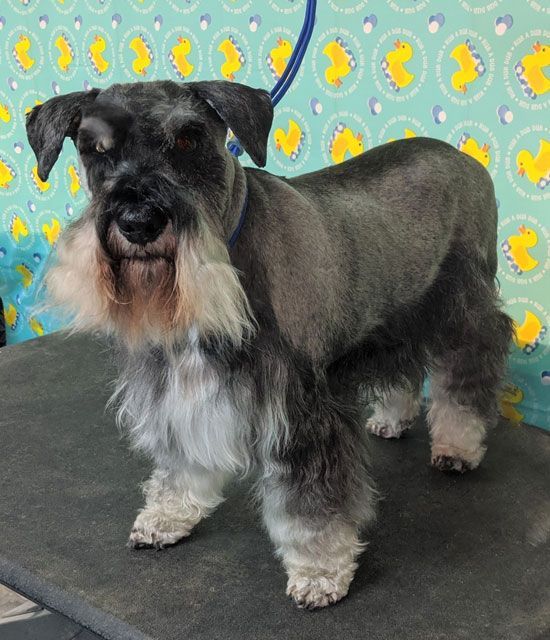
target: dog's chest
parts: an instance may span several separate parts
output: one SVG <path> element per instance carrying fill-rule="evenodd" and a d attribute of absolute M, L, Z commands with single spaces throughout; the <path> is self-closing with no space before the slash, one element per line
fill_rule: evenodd
<path fill-rule="evenodd" d="M 151 389 L 139 396 L 134 395 L 134 403 L 142 406 L 141 417 L 130 427 L 136 446 L 144 450 L 158 460 L 164 458 L 172 462 L 178 458 L 214 470 L 240 471 L 248 466 L 248 451 L 249 431 L 248 418 L 244 410 L 239 411 L 223 374 L 210 362 L 202 351 L 196 333 L 190 332 L 188 343 L 180 353 L 167 355 L 160 373 L 161 385 L 157 374 Z M 150 401 L 150 407 L 143 406 Z M 149 420 L 143 419 L 148 414 Z"/>

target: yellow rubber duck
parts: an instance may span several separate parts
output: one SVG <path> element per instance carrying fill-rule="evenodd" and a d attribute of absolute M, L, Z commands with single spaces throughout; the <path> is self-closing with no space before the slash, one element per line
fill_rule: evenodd
<path fill-rule="evenodd" d="M 274 133 L 274 138 L 278 152 L 282 149 L 285 155 L 289 157 L 291 161 L 295 161 L 298 157 L 302 149 L 305 136 L 300 126 L 293 120 L 289 118 L 288 123 L 288 131 L 285 132 L 282 128 L 277 128 Z"/>
<path fill-rule="evenodd" d="M 390 86 L 394 91 L 399 92 L 401 88 L 408 86 L 415 79 L 415 74 L 409 73 L 405 67 L 404 64 L 410 61 L 414 55 L 414 51 L 410 43 L 397 39 L 394 43 L 395 50 L 388 52 L 381 62 L 381 66 L 385 76 Z"/>
<path fill-rule="evenodd" d="M 550 90 L 550 80 L 543 71 L 543 68 L 550 65 L 550 44 L 542 44 L 537 41 L 533 46 L 534 54 L 529 54 L 525 56 L 515 65 L 514 69 L 517 79 L 520 84 L 525 95 L 531 99 L 536 99 L 539 95 L 543 95 Z"/>
<path fill-rule="evenodd" d="M 15 330 L 19 321 L 19 313 L 13 304 L 9 303 L 4 309 L 4 317 L 6 325 L 10 327 L 12 331 Z"/>
<path fill-rule="evenodd" d="M 22 219 L 18 215 L 14 213 L 10 220 L 10 232 L 15 242 L 19 243 L 21 236 L 25 237 L 29 235 L 29 231 L 26 225 Z"/>
<path fill-rule="evenodd" d="M 59 67 L 63 72 L 67 72 L 71 64 L 74 59 L 74 52 L 72 47 L 68 40 L 66 35 L 62 33 L 57 38 L 54 43 L 60 52 L 60 55 L 57 60 L 57 63 Z"/>
<path fill-rule="evenodd" d="M 546 335 L 547 329 L 536 315 L 528 310 L 524 310 L 524 322 L 520 325 L 514 321 L 513 326 L 514 330 L 513 339 L 517 347 L 523 351 L 526 355 L 530 355 L 534 352 Z"/>
<path fill-rule="evenodd" d="M 43 101 L 39 100 L 40 99 L 35 99 L 35 104 L 32 106 L 26 106 L 24 109 L 24 114 L 27 115 L 31 112 L 34 106 L 43 104 Z"/>
<path fill-rule="evenodd" d="M 234 37 L 230 35 L 230 36 L 222 41 L 218 47 L 218 51 L 222 52 L 225 57 L 225 61 L 221 66 L 221 74 L 227 79 L 231 81 L 235 81 L 235 75 L 242 67 L 246 62 L 244 54 Z"/>
<path fill-rule="evenodd" d="M 329 58 L 332 64 L 325 70 L 325 79 L 328 84 L 339 88 L 343 85 L 342 78 L 346 77 L 349 73 L 356 69 L 357 63 L 353 53 L 348 47 L 346 42 L 340 36 L 327 44 L 321 52 Z"/>
<path fill-rule="evenodd" d="M 342 163 L 345 159 L 345 155 L 349 152 L 353 157 L 358 155 L 364 151 L 363 136 L 360 132 L 356 134 L 348 127 L 344 123 L 340 122 L 335 128 L 332 134 L 329 144 L 329 151 L 332 159 L 335 164 Z"/>
<path fill-rule="evenodd" d="M 70 164 L 67 171 L 70 179 L 69 189 L 71 196 L 75 197 L 81 187 L 80 179 L 77 168 L 72 164 Z"/>
<path fill-rule="evenodd" d="M 11 121 L 11 114 L 7 105 L 5 104 L 0 103 L 0 121 L 1 121 L 7 124 Z"/>
<path fill-rule="evenodd" d="M 272 48 L 266 59 L 269 68 L 275 80 L 278 80 L 282 75 L 287 65 L 287 60 L 292 54 L 292 47 L 291 42 L 280 37 L 277 38 L 277 47 Z"/>
<path fill-rule="evenodd" d="M 16 172 L 5 160 L 0 157 L 0 188 L 8 189 L 11 181 L 16 177 Z"/>
<path fill-rule="evenodd" d="M 466 132 L 464 132 L 459 141 L 457 146 L 459 150 L 475 159 L 479 162 L 486 168 L 487 168 L 491 161 L 491 157 L 489 153 L 490 147 L 486 142 L 481 147 L 476 139 L 472 137 Z"/>
<path fill-rule="evenodd" d="M 37 165 L 34 165 L 31 172 L 31 177 L 34 184 L 37 189 L 40 193 L 44 193 L 49 190 L 51 186 L 50 182 L 46 181 L 42 181 L 38 175 L 38 169 Z"/>
<path fill-rule="evenodd" d="M 143 35 L 139 34 L 130 41 L 129 48 L 136 53 L 136 57 L 132 63 L 133 72 L 138 75 L 145 76 L 147 72 L 147 68 L 151 65 L 154 57 L 153 51 Z"/>
<path fill-rule="evenodd" d="M 35 65 L 35 61 L 28 53 L 31 46 L 31 41 L 29 37 L 20 33 L 19 38 L 12 51 L 14 57 L 19 68 L 25 73 L 31 69 Z"/>
<path fill-rule="evenodd" d="M 404 139 L 408 139 L 412 138 L 417 137 L 417 133 L 412 130 L 408 128 L 404 128 Z M 392 142 L 398 140 L 395 138 L 392 138 L 388 139 L 388 142 Z"/>
<path fill-rule="evenodd" d="M 24 288 L 28 288 L 32 284 L 34 276 L 32 272 L 23 262 L 15 267 L 15 269 L 22 277 L 22 284 Z"/>
<path fill-rule="evenodd" d="M 500 400 L 500 412 L 503 417 L 515 424 L 519 424 L 523 420 L 524 416 L 514 405 L 520 404 L 524 398 L 524 392 L 517 386 L 512 384 L 508 384 L 502 394 Z"/>
<path fill-rule="evenodd" d="M 534 229 L 528 228 L 522 224 L 518 229 L 520 235 L 512 235 L 502 242 L 501 247 L 504 254 L 512 271 L 518 275 L 532 270 L 538 266 L 539 262 L 528 253 L 528 249 L 533 248 L 538 242 L 538 236 Z"/>
<path fill-rule="evenodd" d="M 42 226 L 42 230 L 50 246 L 52 246 L 56 243 L 60 233 L 61 229 L 60 223 L 56 218 L 52 218 L 51 225 L 45 222 Z"/>
<path fill-rule="evenodd" d="M 486 68 L 481 57 L 477 52 L 471 41 L 468 39 L 463 43 L 457 45 L 450 54 L 450 58 L 453 58 L 459 64 L 459 70 L 454 73 L 451 78 L 451 85 L 456 92 L 466 93 L 468 84 L 472 83 L 478 78 L 485 74 Z"/>
<path fill-rule="evenodd" d="M 520 150 L 516 158 L 518 170 L 518 175 L 522 176 L 526 175 L 530 182 L 536 184 L 539 188 L 544 189 L 550 181 L 550 141 L 541 138 L 537 155 L 534 157 L 529 151 L 524 149 Z"/>
<path fill-rule="evenodd" d="M 99 35 L 95 35 L 93 43 L 89 47 L 87 53 L 89 59 L 95 72 L 99 75 L 103 74 L 109 69 L 110 64 L 103 56 L 107 46 L 104 38 Z"/>
<path fill-rule="evenodd" d="M 192 45 L 189 39 L 181 37 L 177 37 L 178 44 L 173 46 L 170 50 L 168 58 L 179 78 L 183 80 L 192 74 L 195 66 L 187 60 L 187 56 L 191 53 Z"/>
<path fill-rule="evenodd" d="M 36 335 L 40 336 L 44 335 L 44 330 L 43 326 L 36 318 L 32 317 L 29 320 L 29 325 L 31 329 Z"/>

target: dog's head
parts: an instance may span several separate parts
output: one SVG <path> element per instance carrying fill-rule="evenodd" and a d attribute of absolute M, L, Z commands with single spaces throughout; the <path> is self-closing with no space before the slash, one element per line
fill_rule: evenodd
<path fill-rule="evenodd" d="M 172 340 L 195 323 L 202 333 L 218 333 L 238 341 L 249 323 L 246 300 L 230 262 L 225 244 L 245 196 L 242 175 L 225 145 L 228 126 L 257 165 L 266 164 L 267 139 L 273 116 L 269 93 L 226 81 L 201 82 L 181 84 L 168 81 L 118 85 L 101 91 L 97 89 L 55 97 L 33 109 L 27 119 L 27 134 L 38 161 L 38 175 L 45 181 L 59 155 L 66 137 L 71 137 L 77 149 L 82 183 L 91 200 L 83 216 L 66 230 L 58 243 L 58 263 L 49 273 L 45 282 L 54 299 L 72 310 L 75 328 L 115 331 L 130 343 Z"/>

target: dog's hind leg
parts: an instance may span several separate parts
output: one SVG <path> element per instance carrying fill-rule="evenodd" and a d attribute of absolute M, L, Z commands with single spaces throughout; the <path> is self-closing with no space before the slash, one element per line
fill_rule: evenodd
<path fill-rule="evenodd" d="M 167 469 L 157 468 L 143 486 L 143 490 L 146 500 L 144 508 L 139 512 L 131 531 L 128 546 L 135 548 L 154 546 L 158 549 L 174 544 L 184 537 L 189 536 L 194 526 L 201 520 L 208 515 L 223 501 L 222 490 L 228 476 L 228 472 L 212 471 L 197 466 L 184 464 L 185 466 Z"/>
<path fill-rule="evenodd" d="M 412 426 L 421 409 L 421 392 L 416 386 L 413 390 L 409 389 L 393 388 L 380 393 L 373 405 L 373 414 L 367 419 L 366 426 L 369 432 L 384 438 L 398 438 Z"/>
<path fill-rule="evenodd" d="M 442 362 L 432 376 L 430 389 L 431 405 L 428 414 L 431 438 L 431 461 L 433 466 L 444 471 L 456 471 L 463 472 L 476 468 L 480 463 L 486 451 L 484 443 L 486 432 L 486 422 L 475 408 L 456 401 L 454 393 L 450 390 L 455 373 L 446 371 Z"/>
<path fill-rule="evenodd" d="M 363 547 L 359 539 L 360 528 L 374 516 L 374 493 L 366 468 L 366 435 L 358 422 L 346 416 L 319 393 L 316 398 L 310 399 L 291 410 L 290 438 L 280 453 L 274 452 L 271 460 L 266 462 L 261 488 L 264 521 L 288 575 L 287 594 L 292 597 L 299 607 L 311 609 L 329 605 L 346 596 L 357 565 L 357 558 Z"/>
<path fill-rule="evenodd" d="M 428 412 L 428 420 L 432 439 L 431 452 L 432 465 L 438 469 L 463 472 L 479 465 L 486 451 L 484 441 L 487 429 L 495 424 L 498 418 L 498 395 L 502 379 L 506 371 L 506 363 L 511 335 L 511 320 L 499 309 L 494 290 L 492 286 L 482 290 L 477 307 L 470 305 L 463 310 L 459 335 L 449 336 L 451 344 L 433 359 L 431 385 L 431 406 Z"/>

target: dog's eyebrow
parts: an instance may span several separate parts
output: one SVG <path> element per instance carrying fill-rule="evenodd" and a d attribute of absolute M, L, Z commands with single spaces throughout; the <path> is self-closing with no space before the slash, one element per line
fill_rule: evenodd
<path fill-rule="evenodd" d="M 172 138 L 180 131 L 185 128 L 197 128 L 204 129 L 206 126 L 206 121 L 198 115 L 188 110 L 180 109 L 177 108 L 172 110 L 164 116 L 163 130 L 168 138 Z"/>
<path fill-rule="evenodd" d="M 98 143 L 106 150 L 110 149 L 116 144 L 122 141 L 133 124 L 133 117 L 128 111 L 118 104 L 108 101 L 95 104 L 89 109 L 84 112 L 81 121 L 78 132 L 79 137 L 84 137 L 93 139 Z"/>
<path fill-rule="evenodd" d="M 92 115 L 84 117 L 81 123 L 78 134 L 80 139 L 85 138 L 94 140 L 96 145 L 100 145 L 103 150 L 109 150 L 115 145 L 114 132 L 112 125 L 102 118 Z"/>

